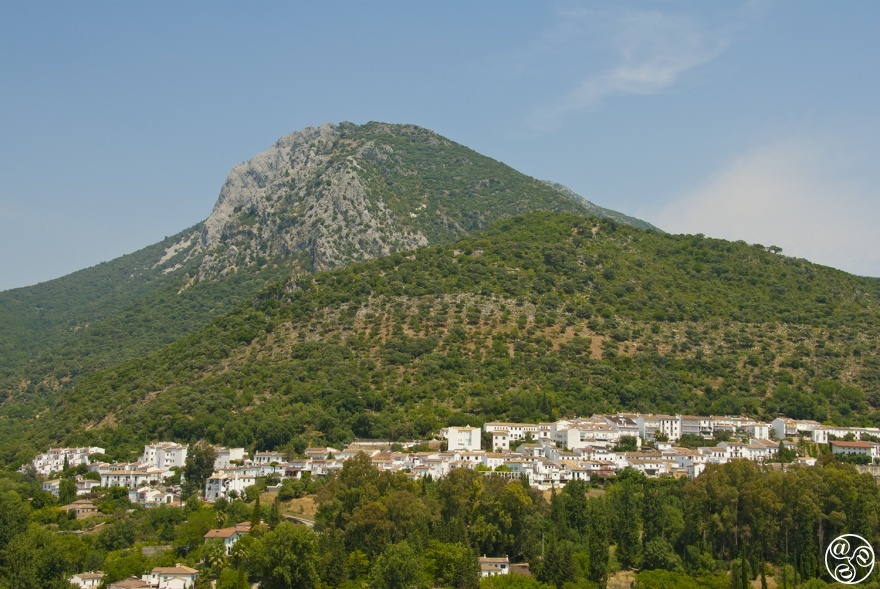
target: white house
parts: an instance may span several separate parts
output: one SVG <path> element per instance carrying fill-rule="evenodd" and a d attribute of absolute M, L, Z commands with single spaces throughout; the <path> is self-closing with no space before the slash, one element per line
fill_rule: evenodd
<path fill-rule="evenodd" d="M 480 428 L 465 426 L 451 426 L 444 429 L 441 433 L 448 441 L 448 450 L 468 450 L 472 451 L 481 449 L 481 432 Z"/>
<path fill-rule="evenodd" d="M 508 441 L 515 441 L 522 440 L 529 436 L 536 438 L 541 437 L 542 433 L 545 429 L 536 424 L 528 423 L 494 422 L 489 422 L 484 425 L 484 431 L 491 434 L 495 431 L 504 430 L 508 432 Z M 546 429 L 548 438 L 551 435 L 552 425 L 548 425 Z"/>
<path fill-rule="evenodd" d="M 504 575 L 509 574 L 510 563 L 508 557 L 488 557 L 484 556 L 479 558 L 480 574 L 483 577 L 498 575 Z"/>
<path fill-rule="evenodd" d="M 168 470 L 151 467 L 151 468 L 131 470 L 113 470 L 101 473 L 101 486 L 107 488 L 115 486 L 124 487 L 131 489 L 135 489 L 153 484 L 157 484 L 161 482 L 170 474 Z"/>
<path fill-rule="evenodd" d="M 232 461 L 244 461 L 245 453 L 244 448 L 237 448 L 215 447 L 216 454 L 214 466 L 215 470 L 227 468 L 230 466 Z"/>
<path fill-rule="evenodd" d="M 504 429 L 499 429 L 491 432 L 492 438 L 492 449 L 496 451 L 510 450 L 510 435 L 508 430 Z"/>
<path fill-rule="evenodd" d="M 811 420 L 799 420 L 783 417 L 778 417 L 771 423 L 776 440 L 788 437 L 805 436 L 817 443 L 828 443 L 828 430 L 818 422 Z"/>
<path fill-rule="evenodd" d="M 246 488 L 255 484 L 256 480 L 255 476 L 244 471 L 244 469 L 233 468 L 215 472 L 211 477 L 207 479 L 205 489 L 205 498 L 211 501 L 215 500 L 221 497 L 228 497 L 233 490 L 240 496 L 244 493 Z"/>
<path fill-rule="evenodd" d="M 173 493 L 164 490 L 147 487 L 142 487 L 135 489 L 131 489 L 128 494 L 130 502 L 139 504 L 145 507 L 153 507 L 165 504 L 169 504 L 176 500 Z"/>
<path fill-rule="evenodd" d="M 145 445 L 144 449 L 144 453 L 139 460 L 143 462 L 159 468 L 168 469 L 175 467 L 181 468 L 185 466 L 188 448 L 184 445 L 171 442 L 158 442 L 153 444 Z"/>
<path fill-rule="evenodd" d="M 82 589 L 95 589 L 99 587 L 105 575 L 101 572 L 84 572 L 82 573 L 78 573 L 72 576 L 70 580 L 70 583 L 79 587 Z"/>
<path fill-rule="evenodd" d="M 274 462 L 280 464 L 286 462 L 286 459 L 284 454 L 280 452 L 257 452 L 254 456 L 253 463 L 260 465 L 270 465 Z"/>
<path fill-rule="evenodd" d="M 46 476 L 53 472 L 58 472 L 62 471 L 66 460 L 70 468 L 82 464 L 88 465 L 90 456 L 94 454 L 103 454 L 105 450 L 100 447 L 76 447 L 74 448 L 51 448 L 46 452 L 35 457 L 32 463 L 37 473 Z"/>
<path fill-rule="evenodd" d="M 746 425 L 742 428 L 744 432 L 748 434 L 750 438 L 762 440 L 769 440 L 770 438 L 771 425 L 763 422 L 758 422 Z"/>
<path fill-rule="evenodd" d="M 231 553 L 231 549 L 239 539 L 250 531 L 250 522 L 246 522 L 227 528 L 209 530 L 204 536 L 205 544 L 214 541 L 219 541 L 223 542 L 225 550 L 227 556 Z"/>
<path fill-rule="evenodd" d="M 829 443 L 833 454 L 852 455 L 858 455 L 867 456 L 873 460 L 880 457 L 878 450 L 879 445 L 871 442 L 857 441 L 844 441 L 834 440 Z"/>
<path fill-rule="evenodd" d="M 669 441 L 676 441 L 680 439 L 681 435 L 681 416 L 659 415 L 655 417 L 659 423 L 659 431 L 665 435 Z"/>
<path fill-rule="evenodd" d="M 193 587 L 198 576 L 198 570 L 179 564 L 174 567 L 157 567 L 153 569 L 150 574 L 142 577 L 143 581 L 158 589 L 189 589 Z"/>

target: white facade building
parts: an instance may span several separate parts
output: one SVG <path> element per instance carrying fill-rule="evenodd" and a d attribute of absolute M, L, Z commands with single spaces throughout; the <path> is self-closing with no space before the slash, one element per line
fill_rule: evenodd
<path fill-rule="evenodd" d="M 173 467 L 184 468 L 188 450 L 187 446 L 171 442 L 159 442 L 154 444 L 145 445 L 143 456 L 140 457 L 140 462 L 147 463 L 158 468 L 169 469 Z"/>
<path fill-rule="evenodd" d="M 449 451 L 460 450 L 467 450 L 472 451 L 481 449 L 481 432 L 480 428 L 465 426 L 450 426 L 444 430 L 448 445 L 447 447 Z"/>
<path fill-rule="evenodd" d="M 237 468 L 230 468 L 220 472 L 216 472 L 206 481 L 205 494 L 205 498 L 210 501 L 215 500 L 221 497 L 228 497 L 231 492 L 235 491 L 238 496 L 242 496 L 246 488 L 256 483 L 256 477 L 243 469 Z"/>

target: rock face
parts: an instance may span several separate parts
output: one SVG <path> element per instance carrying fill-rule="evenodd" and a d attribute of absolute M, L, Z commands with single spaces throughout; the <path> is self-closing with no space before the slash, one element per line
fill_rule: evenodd
<path fill-rule="evenodd" d="M 386 207 L 381 195 L 369 192 L 360 176 L 357 156 L 341 157 L 340 141 L 343 137 L 339 125 L 327 124 L 317 128 L 310 127 L 283 137 L 269 150 L 240 165 L 235 166 L 227 178 L 211 215 L 205 220 L 199 244 L 207 253 L 201 267 L 200 277 L 231 269 L 243 264 L 263 263 L 275 256 L 297 256 L 304 270 L 320 271 L 362 259 L 385 255 L 393 251 L 428 245 L 428 239 L 419 231 L 402 225 Z"/>
<path fill-rule="evenodd" d="M 456 238 L 500 218 L 533 210 L 553 210 L 585 213 L 594 212 L 587 201 L 533 179 L 425 129 L 411 125 L 339 123 L 306 128 L 281 138 L 268 150 L 233 168 L 222 187 L 217 203 L 197 234 L 187 235 L 167 251 L 180 264 L 202 255 L 195 278 L 203 280 L 233 272 L 245 266 L 264 266 L 281 257 L 293 261 L 293 267 L 303 271 L 318 271 Z"/>

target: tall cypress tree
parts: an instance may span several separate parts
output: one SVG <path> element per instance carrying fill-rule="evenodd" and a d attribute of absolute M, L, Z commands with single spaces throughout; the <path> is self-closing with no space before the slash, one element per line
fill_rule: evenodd
<path fill-rule="evenodd" d="M 257 493 L 256 496 L 251 517 L 251 525 L 253 529 L 260 524 L 262 520 L 262 516 L 259 493 Z"/>

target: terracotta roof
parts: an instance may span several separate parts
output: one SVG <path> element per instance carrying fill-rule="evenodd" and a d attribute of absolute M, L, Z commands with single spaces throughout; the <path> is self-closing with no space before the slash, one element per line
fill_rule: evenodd
<path fill-rule="evenodd" d="M 135 577 L 114 582 L 108 586 L 112 589 L 136 589 L 151 588 L 150 584 L 142 580 Z"/>
<path fill-rule="evenodd" d="M 836 440 L 829 443 L 832 445 L 848 448 L 863 448 L 868 449 L 874 446 L 871 442 L 857 441 L 842 441 Z"/>
<path fill-rule="evenodd" d="M 157 567 L 151 570 L 153 575 L 188 575 L 197 574 L 198 570 L 182 565 L 178 565 L 174 567 Z"/>
<path fill-rule="evenodd" d="M 84 572 L 82 573 L 78 573 L 73 576 L 78 578 L 82 580 L 101 579 L 105 576 L 104 573 L 98 572 Z"/>
<path fill-rule="evenodd" d="M 217 529 L 209 530 L 204 536 L 204 538 L 209 539 L 220 539 L 229 538 L 236 534 L 240 534 L 244 532 L 243 530 L 240 530 L 234 527 L 229 528 Z"/>

